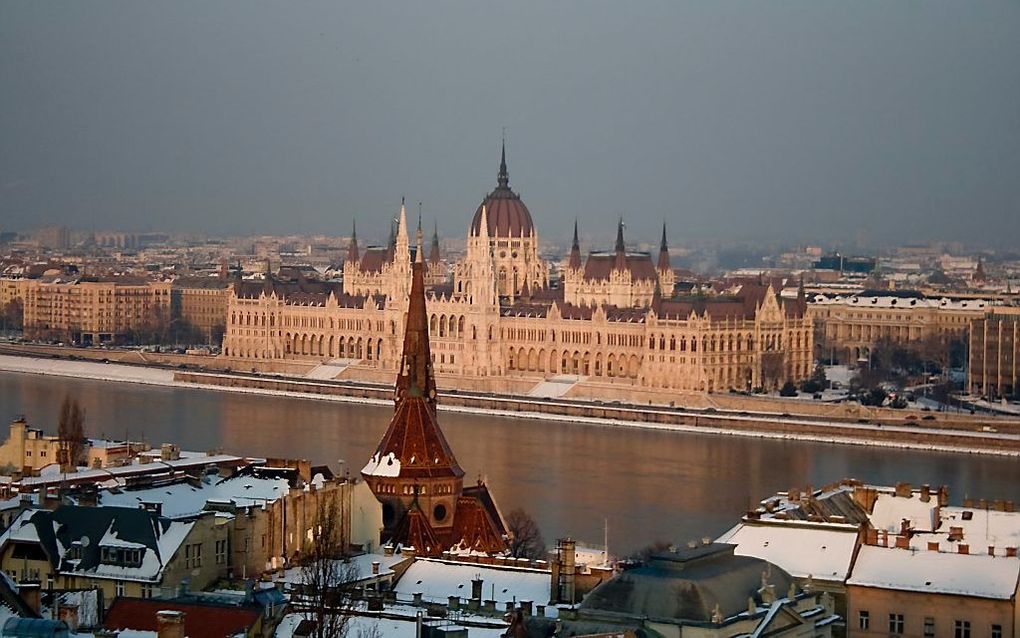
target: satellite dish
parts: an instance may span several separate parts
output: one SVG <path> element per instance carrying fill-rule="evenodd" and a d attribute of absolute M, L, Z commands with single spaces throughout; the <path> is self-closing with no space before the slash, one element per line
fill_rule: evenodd
<path fill-rule="evenodd" d="M 88 536 L 83 535 L 80 540 L 80 543 L 83 548 L 87 548 L 90 544 L 90 540 Z"/>

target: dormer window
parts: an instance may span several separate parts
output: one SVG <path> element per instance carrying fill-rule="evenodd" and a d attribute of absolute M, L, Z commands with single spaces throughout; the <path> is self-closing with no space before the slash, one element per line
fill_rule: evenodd
<path fill-rule="evenodd" d="M 101 548 L 101 562 L 105 564 L 130 567 L 137 567 L 141 565 L 143 556 L 143 550 L 139 548 L 127 548 L 105 546 Z"/>

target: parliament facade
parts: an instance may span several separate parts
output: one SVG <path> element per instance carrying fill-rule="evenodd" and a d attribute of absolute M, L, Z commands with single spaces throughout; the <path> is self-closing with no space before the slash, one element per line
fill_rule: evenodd
<path fill-rule="evenodd" d="M 501 379 L 539 382 L 561 374 L 667 390 L 718 391 L 772 388 L 810 376 L 813 358 L 812 327 L 803 293 L 795 300 L 782 300 L 770 284 L 749 280 L 728 296 L 676 295 L 664 229 L 658 256 L 627 250 L 621 221 L 613 249 L 581 256 L 575 227 L 574 242 L 556 288 L 550 285 L 550 264 L 539 258 L 539 236 L 530 212 L 517 193 L 510 189 L 504 151 L 496 187 L 477 208 L 469 226 L 465 256 L 447 269 L 440 259 L 436 237 L 426 259 L 420 222 L 413 242 L 403 203 L 388 245 L 361 249 L 354 234 L 343 268 L 343 283 L 299 279 L 286 281 L 269 275 L 263 280 L 237 281 L 229 294 L 224 356 L 243 361 L 324 362 L 341 359 L 391 373 L 399 368 L 414 256 L 420 252 L 424 262 L 433 368 L 441 377 L 491 381 L 486 387 L 499 391 Z"/>

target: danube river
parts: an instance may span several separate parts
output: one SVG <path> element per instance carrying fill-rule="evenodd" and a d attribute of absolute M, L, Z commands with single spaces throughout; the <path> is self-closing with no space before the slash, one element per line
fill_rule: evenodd
<path fill-rule="evenodd" d="M 1020 461 L 1010 458 L 872 448 L 608 427 L 440 412 L 439 421 L 469 481 L 484 476 L 504 512 L 522 506 L 537 519 L 549 544 L 561 534 L 601 544 L 604 518 L 608 518 L 610 551 L 625 553 L 657 540 L 679 542 L 722 533 L 763 497 L 792 486 L 821 485 L 847 476 L 885 485 L 901 481 L 949 485 L 954 503 L 967 496 L 1020 501 Z M 67 394 L 75 395 L 85 408 L 87 433 L 95 437 L 143 439 L 151 443 L 174 442 L 193 450 L 221 449 L 242 455 L 302 458 L 336 467 L 341 459 L 354 473 L 361 469 L 385 430 L 392 411 L 387 407 L 305 399 L 150 386 L 0 372 L 0 417 L 9 420 L 23 413 L 33 425 L 55 434 L 60 401 Z"/>

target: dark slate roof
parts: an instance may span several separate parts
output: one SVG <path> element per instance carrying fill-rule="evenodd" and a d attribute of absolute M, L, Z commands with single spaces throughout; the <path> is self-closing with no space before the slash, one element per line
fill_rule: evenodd
<path fill-rule="evenodd" d="M 734 555 L 735 545 L 714 543 L 693 548 L 656 554 L 643 566 L 623 572 L 595 588 L 582 602 L 580 609 L 593 612 L 605 612 L 674 623 L 710 621 L 717 603 L 724 618 L 747 611 L 749 596 L 762 603 L 758 591 L 762 584 L 762 573 L 768 574 L 768 582 L 781 594 L 788 591 L 793 578 L 784 570 L 761 559 Z"/>
<path fill-rule="evenodd" d="M 842 517 L 848 522 L 854 524 L 864 524 L 870 522 L 868 512 L 853 499 L 851 490 L 838 490 L 818 498 L 812 496 L 803 498 L 796 508 L 785 509 L 781 510 L 787 519 L 798 520 L 808 520 L 818 516 L 828 520 L 834 516 Z"/>
<path fill-rule="evenodd" d="M 143 545 L 159 556 L 158 539 L 172 523 L 169 519 L 157 517 L 154 513 L 135 508 L 62 506 L 53 511 L 39 510 L 30 517 L 30 524 L 35 526 L 37 534 L 51 564 L 57 569 L 73 569 L 77 571 L 92 569 L 100 564 L 100 543 L 108 529 L 116 534 L 119 540 Z M 57 543 L 66 548 L 86 537 L 89 541 L 82 544 L 82 557 L 76 567 L 62 565 Z"/>

